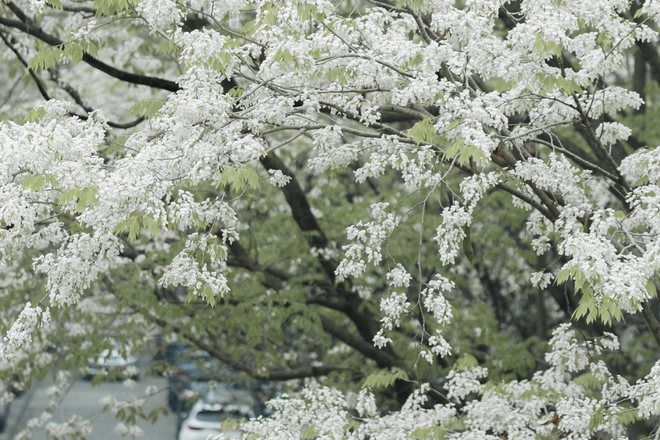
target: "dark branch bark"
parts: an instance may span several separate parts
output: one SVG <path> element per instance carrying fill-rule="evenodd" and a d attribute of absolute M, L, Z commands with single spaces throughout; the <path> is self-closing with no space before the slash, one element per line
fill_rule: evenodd
<path fill-rule="evenodd" d="M 345 325 L 341 325 L 328 318 L 321 315 L 320 318 L 324 330 L 333 336 L 345 343 L 352 348 L 364 355 L 364 356 L 373 360 L 382 368 L 390 368 L 394 367 L 402 369 L 407 369 L 408 367 L 403 361 L 384 350 L 378 349 L 371 343 L 351 333 Z"/>
<path fill-rule="evenodd" d="M 238 371 L 246 373 L 252 377 L 263 380 L 276 381 L 280 381 L 325 376 L 336 371 L 348 371 L 348 369 L 336 366 L 329 365 L 309 366 L 303 366 L 285 370 L 274 370 L 266 369 L 258 371 L 251 367 L 234 359 L 215 345 L 208 343 L 201 338 L 196 338 L 186 334 L 185 338 L 198 348 L 207 352 L 214 358 L 233 368 Z M 173 325 L 160 318 L 154 316 L 153 319 L 160 327 L 171 326 Z M 176 330 L 182 330 L 174 326 Z"/>
<path fill-rule="evenodd" d="M 140 75 L 122 70 L 109 65 L 93 57 L 87 53 L 84 53 L 82 60 L 92 67 L 97 69 L 119 80 L 135 84 L 144 85 L 173 92 L 179 91 L 180 87 L 175 82 L 161 78 L 144 75 Z M 0 24 L 12 28 L 17 29 L 42 41 L 52 46 L 60 46 L 64 43 L 56 37 L 47 33 L 33 23 L 31 19 L 26 15 L 12 2 L 7 2 L 6 5 L 14 14 L 19 20 L 13 20 L 0 16 Z"/>
<path fill-rule="evenodd" d="M 293 218 L 304 233 L 310 246 L 320 249 L 325 249 L 328 245 L 328 241 L 324 232 L 321 228 L 312 212 L 306 196 L 295 175 L 273 151 L 265 156 L 260 160 L 265 169 L 279 170 L 285 175 L 291 178 L 288 184 L 283 187 L 282 190 L 286 200 L 291 209 Z M 318 259 L 326 274 L 331 281 L 334 282 L 337 263 L 319 255 Z"/>
<path fill-rule="evenodd" d="M 655 341 L 658 346 L 660 346 L 660 325 L 657 319 L 650 309 L 649 302 L 643 303 L 641 313 L 644 320 Z"/>
<path fill-rule="evenodd" d="M 633 90 L 638 93 L 641 98 L 645 101 L 645 92 L 647 77 L 647 63 L 644 54 L 640 50 L 636 51 L 634 56 L 633 85 Z M 644 102 L 634 113 L 645 113 L 646 107 Z"/>

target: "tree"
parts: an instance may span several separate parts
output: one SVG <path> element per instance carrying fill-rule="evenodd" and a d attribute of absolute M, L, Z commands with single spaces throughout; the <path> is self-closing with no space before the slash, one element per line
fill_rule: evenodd
<path fill-rule="evenodd" d="M 588 438 L 650 435 L 660 411 L 657 307 L 660 158 L 654 142 L 660 63 L 657 48 L 658 2 L 563 0 L 478 1 L 412 0 L 353 1 L 295 0 L 281 1 L 27 0 L 0 4 L 4 85 L 0 139 L 0 255 L 3 275 L 4 359 L 28 367 L 19 385 L 40 379 L 56 364 L 62 372 L 79 369 L 113 340 L 138 347 L 156 327 L 185 339 L 247 375 L 273 381 L 307 379 L 303 393 L 271 403 L 279 411 L 272 417 L 248 423 L 243 429 L 258 436 L 289 438 Z M 76 418 L 65 428 L 84 432 L 89 427 Z"/>

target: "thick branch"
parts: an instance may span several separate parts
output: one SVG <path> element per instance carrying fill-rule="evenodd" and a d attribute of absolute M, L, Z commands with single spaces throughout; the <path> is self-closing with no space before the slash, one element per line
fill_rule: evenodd
<path fill-rule="evenodd" d="M 122 81 L 157 88 L 174 92 L 181 88 L 175 82 L 160 78 L 137 74 L 121 70 L 105 63 L 85 52 L 83 55 L 82 60 L 92 67 Z M 20 21 L 10 19 L 0 16 L 0 24 L 9 27 L 17 29 L 42 41 L 52 46 L 62 46 L 63 42 L 56 37 L 45 32 L 40 28 L 33 24 L 32 20 L 28 17 L 11 1 L 5 4 L 16 16 Z"/>
<path fill-rule="evenodd" d="M 644 303 L 643 302 L 642 307 L 641 314 L 655 341 L 658 346 L 660 346 L 660 324 L 650 309 L 649 303 L 648 301 Z"/>
<path fill-rule="evenodd" d="M 305 236 L 310 246 L 320 249 L 325 249 L 328 245 L 328 239 L 318 223 L 316 218 L 313 214 L 306 196 L 295 175 L 274 152 L 270 152 L 260 160 L 265 169 L 279 170 L 285 175 L 292 179 L 281 189 L 292 212 L 292 216 L 301 230 L 306 233 Z M 318 256 L 319 261 L 330 280 L 334 283 L 337 265 L 334 261 Z"/>
<path fill-rule="evenodd" d="M 382 368 L 389 368 L 394 367 L 402 369 L 407 369 L 407 365 L 399 359 L 383 350 L 377 348 L 372 344 L 357 336 L 351 333 L 346 326 L 337 324 L 332 320 L 321 315 L 320 318 L 324 330 L 330 334 L 348 345 L 365 356 L 373 360 Z"/>
<path fill-rule="evenodd" d="M 186 334 L 185 338 L 198 348 L 207 352 L 214 358 L 220 361 L 238 371 L 244 372 L 251 376 L 262 380 L 281 381 L 304 378 L 325 376 L 336 371 L 347 371 L 347 369 L 341 367 L 328 365 L 310 366 L 305 366 L 284 370 L 274 370 L 266 369 L 257 371 L 253 368 L 241 362 L 237 361 L 215 345 L 212 345 L 201 338 L 196 338 Z M 156 316 L 152 316 L 155 322 L 162 327 L 168 326 L 172 327 L 172 323 L 164 320 Z M 179 331 L 182 330 L 175 325 L 174 329 Z"/>

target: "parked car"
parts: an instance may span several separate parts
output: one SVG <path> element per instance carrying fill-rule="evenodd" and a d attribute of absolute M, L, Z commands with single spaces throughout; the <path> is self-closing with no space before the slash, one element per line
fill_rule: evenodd
<path fill-rule="evenodd" d="M 179 341 L 171 342 L 173 343 L 163 344 L 157 337 L 156 344 L 156 351 L 153 357 L 153 361 L 165 361 L 169 365 L 174 365 L 179 361 L 182 355 L 192 350 L 192 346 L 190 344 Z"/>
<path fill-rule="evenodd" d="M 207 390 L 209 381 L 215 381 L 221 383 L 231 383 L 240 384 L 234 371 L 210 356 L 206 351 L 195 350 L 190 350 L 180 355 L 174 369 L 168 378 L 168 403 L 173 412 L 178 413 L 190 408 L 193 402 L 194 397 L 204 393 Z"/>
<path fill-rule="evenodd" d="M 232 428 L 223 430 L 222 423 L 229 420 L 239 421 L 255 417 L 254 408 L 254 399 L 248 394 L 235 394 L 226 389 L 216 389 L 208 394 L 193 405 L 189 413 L 182 413 L 183 418 L 178 429 L 178 440 L 202 440 L 207 438 L 211 435 L 222 433 L 225 438 L 239 438 L 241 434 L 240 428 Z"/>
<path fill-rule="evenodd" d="M 139 381 L 140 377 L 139 358 L 132 355 L 126 350 L 119 343 L 115 343 L 113 348 L 104 350 L 96 359 L 88 359 L 86 378 L 91 379 L 96 376 L 102 374 L 108 374 L 118 378 L 131 378 L 136 381 Z"/>

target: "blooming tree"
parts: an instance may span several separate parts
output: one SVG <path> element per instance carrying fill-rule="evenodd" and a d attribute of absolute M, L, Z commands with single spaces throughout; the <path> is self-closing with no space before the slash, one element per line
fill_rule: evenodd
<path fill-rule="evenodd" d="M 657 44 L 658 1 L 588 0 L 275 0 L 17 0 L 0 3 L 2 93 L 0 139 L 0 263 L 5 340 L 3 377 L 25 387 L 58 366 L 58 385 L 114 340 L 139 347 L 155 329 L 186 339 L 244 374 L 270 381 L 305 380 L 302 392 L 273 400 L 274 416 L 246 423 L 245 434 L 266 438 L 618 438 L 651 435 L 660 410 L 656 286 L 660 260 L 660 156 L 654 142 L 660 63 Z M 30 426 L 47 426 L 52 435 L 89 435 L 90 425 L 85 420 L 50 421 L 52 409 Z M 135 435 L 128 419 L 121 431 Z M 26 374 L 11 377 L 19 363 Z"/>

